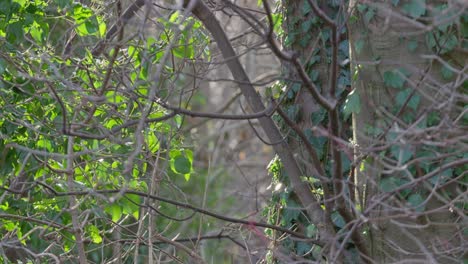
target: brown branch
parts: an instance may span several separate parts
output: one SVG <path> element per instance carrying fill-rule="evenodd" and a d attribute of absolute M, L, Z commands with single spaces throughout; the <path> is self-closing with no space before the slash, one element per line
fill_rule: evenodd
<path fill-rule="evenodd" d="M 269 25 L 269 30 L 266 34 L 267 39 L 274 54 L 279 58 L 283 60 L 291 62 L 296 70 L 303 83 L 305 87 L 316 101 L 324 108 L 329 111 L 335 109 L 337 104 L 336 100 L 328 99 L 322 96 L 318 88 L 309 77 L 295 52 L 285 52 L 280 49 L 278 44 L 274 36 L 273 29 L 273 19 L 271 13 L 271 9 L 267 1 L 263 1 L 264 7 L 265 8 L 270 26 Z"/>
<path fill-rule="evenodd" d="M 317 178 L 319 179 L 322 186 L 324 192 L 325 208 L 327 212 L 328 217 L 330 217 L 330 210 L 334 207 L 329 203 L 332 199 L 332 193 L 328 187 L 328 180 L 324 169 L 316 152 L 314 148 L 309 141 L 306 136 L 299 127 L 299 126 L 292 121 L 280 107 L 277 111 L 278 113 L 283 119 L 288 126 L 299 136 L 303 143 L 306 149 L 311 157 L 313 164 L 317 174 Z"/>
<path fill-rule="evenodd" d="M 198 241 L 205 240 L 216 240 L 227 239 L 231 241 L 235 244 L 242 248 L 243 250 L 247 250 L 247 248 L 238 241 L 228 235 L 222 235 L 222 233 L 221 233 L 217 235 L 208 235 L 196 237 L 182 239 L 178 239 L 172 240 L 181 243 L 194 243 Z M 154 244 L 166 244 L 166 242 L 165 242 L 159 241 L 161 242 L 154 242 Z"/>
<path fill-rule="evenodd" d="M 61 229 L 67 229 L 66 227 L 55 222 L 51 222 L 34 218 L 30 217 L 23 216 L 17 215 L 12 214 L 0 213 L 0 219 L 13 219 L 20 220 L 26 222 L 33 222 L 39 224 L 48 226 Z M 10 192 L 12 191 L 8 190 L 6 191 Z M 1 188 L 4 189 L 6 188 Z"/>
<path fill-rule="evenodd" d="M 339 114 L 335 97 L 339 69 L 338 64 L 338 46 L 339 36 L 337 33 L 337 26 L 336 22 L 325 14 L 318 6 L 316 2 L 308 0 L 315 14 L 323 20 L 331 29 L 332 62 L 330 67 L 329 82 L 329 95 L 331 99 L 327 99 L 323 97 L 308 76 L 304 68 L 296 56 L 291 56 L 280 50 L 274 38 L 273 29 L 273 21 L 271 13 L 271 9 L 267 1 L 263 1 L 264 6 L 269 21 L 270 27 L 267 37 L 275 54 L 284 60 L 292 62 L 299 76 L 314 99 L 323 107 L 328 111 L 330 122 L 330 132 L 333 137 L 340 137 Z M 331 151 L 333 171 L 333 179 L 335 198 L 335 204 L 338 212 L 342 216 L 346 223 L 350 223 L 354 220 L 354 216 L 346 205 L 344 185 L 344 181 L 342 173 L 342 160 L 338 143 L 331 139 Z M 317 157 L 309 150 L 308 141 L 297 126 L 289 120 L 285 114 L 278 111 L 278 112 L 288 124 L 301 138 L 305 144 L 311 156 L 316 169 L 321 168 L 320 161 L 316 161 Z M 369 256 L 366 246 L 358 228 L 356 230 L 351 230 L 351 236 L 356 246 L 362 255 Z M 327 194 L 325 191 L 326 183 L 322 182 L 324 189 L 324 194 Z M 362 259 L 367 262 L 366 257 Z M 327 196 L 331 195 L 330 190 L 329 192 Z"/>
<path fill-rule="evenodd" d="M 336 246 L 334 240 L 335 232 L 332 226 L 328 225 L 324 211 L 315 199 L 306 183 L 303 183 L 301 179 L 301 171 L 287 144 L 282 140 L 282 136 L 272 119 L 268 117 L 262 117 L 258 120 L 271 142 L 282 142 L 273 146 L 277 154 L 278 154 L 290 178 L 292 187 L 299 198 L 301 203 L 305 208 L 310 219 L 316 226 L 320 227 L 320 238 L 328 246 Z M 238 83 L 241 90 L 247 101 L 254 112 L 260 112 L 265 110 L 262 100 L 252 85 L 234 50 L 225 33 L 214 15 L 208 7 L 201 0 L 184 0 L 184 7 L 188 8 L 204 25 L 206 29 L 210 32 L 221 51 L 233 76 Z M 327 109 L 333 109 L 336 104 L 330 102 L 319 94 L 316 88 L 308 77 L 298 59 L 294 58 L 293 62 L 296 61 L 296 68 L 303 70 L 298 72 L 305 83 L 307 88 L 310 89 L 315 99 L 319 101 Z M 121 18 L 124 24 L 145 4 L 145 0 L 136 0 L 124 13 Z M 105 41 L 99 43 L 93 50 L 93 55 L 98 56 L 104 48 L 104 43 L 112 39 L 117 29 L 115 24 L 107 33 Z M 283 54 L 279 52 L 279 57 Z"/>
<path fill-rule="evenodd" d="M 301 180 L 302 173 L 287 143 L 282 141 L 282 136 L 272 119 L 268 117 L 261 117 L 259 122 L 271 142 L 282 142 L 272 146 L 280 158 L 288 174 L 292 188 L 297 195 L 303 207 L 305 208 L 310 219 L 315 225 L 319 227 L 320 239 L 328 246 L 336 247 L 334 240 L 335 232 L 332 226 L 327 224 L 327 218 L 324 211 L 319 203 L 312 194 L 308 185 Z M 221 27 L 215 16 L 207 6 L 201 1 L 193 1 L 186 0 L 184 5 L 195 2 L 192 12 L 203 24 L 208 31 L 210 32 L 222 53 L 235 80 L 239 82 L 239 87 L 253 111 L 259 112 L 265 109 L 262 101 L 251 83 L 232 46 L 224 31 Z"/>
<path fill-rule="evenodd" d="M 251 114 L 245 114 L 241 115 L 229 114 L 211 113 L 207 112 L 199 112 L 172 106 L 158 99 L 157 103 L 163 107 L 170 110 L 174 111 L 175 114 L 180 114 L 187 115 L 193 117 L 207 118 L 214 119 L 238 120 L 257 119 L 262 117 L 266 117 L 271 116 L 277 107 L 277 105 L 273 104 L 259 112 Z"/>
<path fill-rule="evenodd" d="M 94 56 L 98 56 L 101 54 L 105 47 L 107 42 L 111 40 L 116 35 L 118 30 L 123 28 L 128 22 L 140 9 L 147 2 L 144 0 L 137 0 L 132 3 L 124 12 L 118 19 L 118 20 L 109 30 L 106 34 L 105 39 L 96 44 L 92 51 L 92 55 Z"/>
<path fill-rule="evenodd" d="M 320 241 L 308 238 L 303 234 L 278 226 L 261 222 L 251 221 L 235 218 L 230 217 L 216 213 L 194 206 L 190 204 L 177 201 L 166 198 L 159 196 L 132 190 L 121 190 L 117 189 L 109 190 L 98 190 L 80 191 L 58 192 L 50 186 L 39 181 L 36 181 L 36 183 L 42 186 L 51 192 L 53 195 L 62 197 L 65 196 L 78 196 L 98 194 L 132 194 L 137 195 L 141 197 L 153 199 L 158 201 L 163 202 L 187 209 L 221 220 L 228 222 L 260 227 L 273 229 L 299 238 L 304 239 L 309 242 L 322 246 L 324 244 Z"/>

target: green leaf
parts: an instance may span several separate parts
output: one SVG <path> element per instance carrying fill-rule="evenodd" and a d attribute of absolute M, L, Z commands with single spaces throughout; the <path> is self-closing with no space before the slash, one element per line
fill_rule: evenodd
<path fill-rule="evenodd" d="M 458 43 L 458 39 L 454 33 L 450 33 L 452 34 L 443 34 L 441 38 L 439 39 L 439 43 L 441 43 L 442 49 L 440 53 L 443 54 L 444 54 L 451 51 L 456 47 Z"/>
<path fill-rule="evenodd" d="M 383 77 L 384 83 L 388 86 L 395 88 L 402 88 L 404 83 L 405 83 L 405 79 L 403 78 L 402 74 L 397 71 L 399 70 L 391 70 L 393 71 L 388 71 L 384 72 Z"/>
<path fill-rule="evenodd" d="M 387 177 L 383 179 L 382 179 L 379 184 L 380 188 L 385 192 L 391 192 L 397 188 L 398 188 L 399 184 L 398 183 L 398 179 L 395 177 Z"/>
<path fill-rule="evenodd" d="M 92 35 L 98 33 L 100 29 L 100 25 L 95 15 L 94 15 L 92 10 L 79 4 L 77 4 L 76 6 L 75 4 L 73 11 L 72 16 L 74 19 L 77 26 L 76 29 L 77 34 L 80 36 Z"/>
<path fill-rule="evenodd" d="M 16 224 L 12 221 L 7 220 L 3 220 L 2 222 L 3 226 L 2 226 L 5 230 L 11 232 L 9 231 L 13 231 L 16 228 L 17 224 Z"/>
<path fill-rule="evenodd" d="M 300 112 L 300 107 L 297 103 L 296 105 L 292 105 L 286 106 L 286 108 L 284 110 L 289 119 L 291 119 L 293 121 L 298 121 Z"/>
<path fill-rule="evenodd" d="M 316 20 L 314 19 L 309 19 L 307 20 L 301 24 L 301 31 L 304 33 L 309 31 L 316 22 Z"/>
<path fill-rule="evenodd" d="M 48 151 L 52 151 L 53 149 L 52 150 L 52 145 L 50 140 L 43 139 L 39 139 L 36 143 L 37 147 L 41 149 L 47 149 Z"/>
<path fill-rule="evenodd" d="M 425 202 L 424 201 L 423 197 L 419 194 L 416 193 L 409 196 L 407 202 L 412 206 L 415 211 L 419 212 L 423 212 L 425 209 L 425 205 L 421 203 Z"/>
<path fill-rule="evenodd" d="M 438 174 L 435 176 L 430 178 L 429 181 L 430 182 L 434 185 L 438 184 L 439 185 L 446 183 L 446 182 L 452 178 L 453 170 L 451 169 L 447 169 L 445 170 L 439 174 Z"/>
<path fill-rule="evenodd" d="M 118 222 L 120 219 L 122 215 L 122 208 L 116 203 L 114 203 L 109 206 L 106 207 L 105 210 L 109 215 L 110 213 L 113 222 Z"/>
<path fill-rule="evenodd" d="M 275 13 L 277 14 L 272 14 L 273 24 L 273 28 L 275 33 L 279 34 L 281 32 L 282 28 L 283 21 L 283 17 L 282 13 Z M 310 20 L 314 21 L 313 19 Z"/>
<path fill-rule="evenodd" d="M 409 51 L 414 51 L 416 50 L 418 46 L 418 42 L 415 40 L 411 40 L 410 42 L 409 40 L 407 47 Z"/>
<path fill-rule="evenodd" d="M 365 12 L 367 10 L 368 6 L 364 4 L 360 4 L 360 2 L 357 6 L 357 10 L 361 13 Z"/>
<path fill-rule="evenodd" d="M 439 32 L 441 31 L 437 31 L 435 32 L 430 32 L 426 34 L 426 45 L 431 49 L 432 49 L 441 54 L 444 54 L 448 52 L 453 50 L 458 44 L 458 40 L 457 36 L 453 33 L 446 34 Z"/>
<path fill-rule="evenodd" d="M 90 236 L 93 243 L 98 244 L 100 244 L 102 241 L 102 237 L 99 233 L 99 229 L 94 225 L 88 225 L 86 229 Z"/>
<path fill-rule="evenodd" d="M 454 76 L 454 72 L 450 69 L 444 65 L 441 70 L 441 74 L 443 78 L 447 80 L 451 79 Z"/>
<path fill-rule="evenodd" d="M 311 238 L 317 235 L 318 230 L 317 229 L 315 225 L 311 224 L 307 226 L 306 232 L 306 236 L 310 238 Z"/>
<path fill-rule="evenodd" d="M 180 155 L 174 158 L 174 166 L 175 172 L 182 174 L 190 174 L 192 165 L 188 158 L 182 155 Z"/>
<path fill-rule="evenodd" d="M 314 82 L 316 82 L 318 80 L 319 72 L 316 70 L 311 70 L 310 74 L 309 75 L 310 79 Z"/>
<path fill-rule="evenodd" d="M 126 197 L 124 198 L 128 198 L 121 201 L 122 205 L 123 213 L 128 215 L 132 215 L 135 219 L 138 219 L 140 207 L 140 200 L 141 200 L 140 196 L 133 194 L 128 194 L 124 196 Z M 136 179 L 135 182 L 139 182 Z"/>
<path fill-rule="evenodd" d="M 322 108 L 320 108 L 319 111 L 315 112 L 310 115 L 311 121 L 313 125 L 319 125 L 325 118 L 327 114 L 326 111 Z"/>
<path fill-rule="evenodd" d="M 410 0 L 408 3 L 404 4 L 402 8 L 404 12 L 408 14 L 412 17 L 414 18 L 418 18 L 425 14 L 426 10 L 426 0 Z"/>
<path fill-rule="evenodd" d="M 283 217 L 281 219 L 282 224 L 288 227 L 290 226 L 292 221 L 298 219 L 299 216 L 301 212 L 300 208 L 302 207 L 299 204 L 293 200 L 288 199 L 287 201 L 287 205 L 285 207 L 282 211 L 282 215 Z"/>
<path fill-rule="evenodd" d="M 64 8 L 68 7 L 72 4 L 72 0 L 54 0 L 54 1 L 59 7 L 63 9 Z"/>
<path fill-rule="evenodd" d="M 393 145 L 390 149 L 390 151 L 393 157 L 401 164 L 403 164 L 407 162 L 413 155 L 413 151 L 412 151 L 407 147 L 403 146 Z"/>
<path fill-rule="evenodd" d="M 160 147 L 160 142 L 155 133 L 154 133 L 150 131 L 147 136 L 148 147 L 149 149 L 152 153 L 157 153 Z"/>
<path fill-rule="evenodd" d="M 375 15 L 375 9 L 373 8 L 369 8 L 369 10 L 365 13 L 364 18 L 364 20 L 367 22 L 365 23 L 369 23 Z"/>
<path fill-rule="evenodd" d="M 411 96 L 411 97 L 407 104 L 408 107 L 414 110 L 416 110 L 420 102 L 420 97 L 417 93 L 413 94 L 412 95 L 413 90 L 409 88 L 408 88 L 397 93 L 396 98 L 396 105 L 401 108 L 406 101 L 409 96 Z"/>
<path fill-rule="evenodd" d="M 300 241 L 296 243 L 296 253 L 299 255 L 303 255 L 311 251 L 312 246 L 311 244 L 304 242 Z"/>
<path fill-rule="evenodd" d="M 312 130 L 308 128 L 304 130 L 304 134 L 305 134 L 307 139 L 316 151 L 318 157 L 321 158 L 322 158 L 324 150 L 324 146 L 327 141 L 327 138 L 325 137 L 319 136 L 315 136 L 312 131 Z"/>
<path fill-rule="evenodd" d="M 332 221 L 337 227 L 342 228 L 346 225 L 345 221 L 341 215 L 337 212 L 335 212 L 337 211 L 333 212 L 331 216 L 332 220 Z"/>
<path fill-rule="evenodd" d="M 309 13 L 310 13 L 312 9 L 308 1 L 303 1 L 303 5 L 301 9 L 301 12 L 303 16 L 305 16 Z"/>
<path fill-rule="evenodd" d="M 360 113 L 361 108 L 361 104 L 359 95 L 356 90 L 355 88 L 354 90 L 349 93 L 343 107 L 343 111 L 344 117 L 346 120 L 352 113 L 356 113 L 356 114 Z"/>
<path fill-rule="evenodd" d="M 362 39 L 358 39 L 354 44 L 354 46 L 355 50 L 358 55 L 360 54 L 364 46 L 364 40 Z"/>
<path fill-rule="evenodd" d="M 18 21 L 8 25 L 6 29 L 6 38 L 9 43 L 14 44 L 15 44 L 22 41 L 24 37 L 23 27 L 23 23 L 19 21 Z"/>
<path fill-rule="evenodd" d="M 7 62 L 2 58 L 0 58 L 0 75 L 4 73 L 6 69 L 7 65 Z"/>

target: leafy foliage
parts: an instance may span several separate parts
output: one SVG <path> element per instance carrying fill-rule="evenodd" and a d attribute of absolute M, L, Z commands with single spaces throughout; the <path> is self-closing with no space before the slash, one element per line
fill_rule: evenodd
<path fill-rule="evenodd" d="M 119 232 L 122 239 L 133 240 L 137 230 L 116 231 L 116 227 L 138 221 L 145 223 L 148 210 L 144 209 L 148 202 L 140 195 L 126 193 L 126 190 L 143 193 L 155 193 L 154 177 L 163 185 L 178 181 L 179 191 L 192 191 L 189 185 L 184 187 L 182 183 L 189 180 L 195 185 L 191 176 L 196 170 L 193 166 L 193 154 L 190 146 L 184 144 L 184 137 L 179 133 L 183 120 L 157 104 L 156 99 L 168 96 L 168 88 L 183 80 L 174 74 L 174 70 L 163 56 L 171 40 L 175 38 L 177 45 L 171 47 L 173 57 L 193 62 L 200 55 L 209 59 L 209 51 L 204 44 L 207 40 L 200 23 L 191 18 L 183 21 L 178 12 L 159 20 L 168 29 L 157 37 L 137 38 L 110 48 L 109 55 L 96 57 L 93 48 L 105 35 L 110 25 L 106 25 L 107 18 L 98 5 L 89 6 L 68 0 L 48 1 L 19 1 L 5 0 L 0 6 L 0 147 L 0 184 L 2 188 L 0 200 L 1 211 L 0 232 L 5 235 L 2 239 L 18 240 L 25 246 L 34 248 L 34 252 L 41 252 L 51 245 L 51 238 L 57 246 L 50 248 L 52 254 L 68 257 L 77 256 L 76 248 L 78 236 L 85 242 L 89 258 L 96 262 L 104 262 L 113 254 L 107 243 Z M 164 215 L 186 216 L 187 212 L 162 204 Z M 170 229 L 174 231 L 181 227 L 180 223 L 166 220 L 156 224 L 156 229 L 165 228 L 171 223 Z M 179 199 L 180 193 L 163 187 L 160 194 Z M 120 194 L 108 195 L 100 193 L 109 190 L 121 190 Z M 201 219 L 197 217 L 191 223 L 197 227 Z M 153 65 L 163 65 L 158 73 Z M 207 228 L 209 221 L 204 220 L 203 228 Z M 190 97 L 181 96 L 184 102 Z M 157 73 L 161 78 L 153 79 Z M 141 252 L 148 249 L 143 245 Z M 4 254 L 0 259 L 7 261 Z"/>

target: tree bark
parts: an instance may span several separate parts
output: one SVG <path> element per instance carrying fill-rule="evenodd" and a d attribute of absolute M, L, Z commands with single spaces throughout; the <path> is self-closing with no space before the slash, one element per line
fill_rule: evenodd
<path fill-rule="evenodd" d="M 401 4 L 396 7 L 389 3 L 353 0 L 350 4 L 350 12 L 357 20 L 349 24 L 351 51 L 351 68 L 358 76 L 352 85 L 358 94 L 361 102 L 360 112 L 353 115 L 354 139 L 358 146 L 356 150 L 357 158 L 361 160 L 361 165 L 357 166 L 355 183 L 359 191 L 355 194 L 364 215 L 369 217 L 369 233 L 367 242 L 370 249 L 372 259 L 377 263 L 390 263 L 406 259 L 411 263 L 459 263 L 462 254 L 461 223 L 457 223 L 456 215 L 448 210 L 447 200 L 441 199 L 440 190 L 425 184 L 416 185 L 406 191 L 416 192 L 430 191 L 430 196 L 425 202 L 424 212 L 416 213 L 409 208 L 406 200 L 402 198 L 402 193 L 382 190 L 390 187 L 381 185 L 386 179 L 405 180 L 412 181 L 420 175 L 416 172 L 409 176 L 403 164 L 396 164 L 392 169 L 388 164 L 391 147 L 399 146 L 400 150 L 407 148 L 415 151 L 424 145 L 423 141 L 404 142 L 416 126 L 416 121 L 406 121 L 410 115 L 422 117 L 434 108 L 438 101 L 446 99 L 431 88 L 435 85 L 428 80 L 441 80 L 440 65 L 427 58 L 428 54 L 436 55 L 426 44 L 428 27 L 419 20 L 409 17 L 402 11 Z M 410 87 L 413 95 L 420 96 L 421 101 L 415 110 L 403 107 L 396 113 L 390 113 L 397 103 L 398 89 L 384 81 L 384 75 L 401 68 L 406 69 L 397 75 L 405 80 L 405 87 Z M 434 6 L 434 1 L 428 1 L 426 15 Z M 400 137 L 400 141 L 390 140 L 392 132 Z M 376 14 L 365 18 L 364 14 L 370 10 Z M 416 43 L 417 49 L 407 48 Z M 405 164 L 412 164 L 409 159 Z M 368 9 L 363 9 L 365 3 Z"/>

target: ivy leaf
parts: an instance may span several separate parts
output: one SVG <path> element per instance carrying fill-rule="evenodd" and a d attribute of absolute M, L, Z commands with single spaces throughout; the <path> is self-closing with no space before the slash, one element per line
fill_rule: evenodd
<path fill-rule="evenodd" d="M 456 47 L 458 43 L 458 39 L 455 34 L 451 33 L 452 34 L 444 34 L 439 40 L 442 46 L 441 54 L 444 54 L 451 51 Z"/>
<path fill-rule="evenodd" d="M 288 227 L 290 226 L 292 221 L 297 219 L 299 217 L 301 210 L 298 208 L 300 208 L 299 204 L 292 200 L 287 200 L 287 205 L 282 211 L 282 216 L 281 220 L 282 224 Z"/>
<path fill-rule="evenodd" d="M 351 114 L 352 113 L 360 113 L 361 108 L 361 104 L 359 94 L 355 91 L 357 90 L 352 90 L 348 95 L 343 107 L 343 111 L 344 117 L 346 120 Z"/>
<path fill-rule="evenodd" d="M 413 156 L 413 152 L 408 148 L 403 146 L 393 145 L 390 149 L 390 151 L 392 155 L 400 164 L 404 164 L 405 163 Z"/>
<path fill-rule="evenodd" d="M 453 171 L 452 169 L 449 169 L 445 170 L 439 174 L 435 176 L 430 178 L 429 180 L 433 185 L 440 184 L 438 185 L 446 183 L 449 179 L 451 179 Z"/>
<path fill-rule="evenodd" d="M 303 2 L 302 11 L 301 11 L 303 16 L 305 16 L 309 13 L 310 13 L 312 9 L 308 1 L 305 1 Z"/>
<path fill-rule="evenodd" d="M 0 58 L 0 75 L 4 73 L 6 69 L 7 63 L 4 59 Z"/>
<path fill-rule="evenodd" d="M 304 130 L 304 134 L 305 134 L 307 139 L 316 151 L 319 158 L 322 158 L 323 154 L 324 146 L 327 141 L 327 138 L 325 137 L 318 136 L 318 137 L 314 135 L 311 129 L 308 128 Z"/>
<path fill-rule="evenodd" d="M 319 111 L 316 112 L 311 114 L 310 116 L 312 124 L 315 125 L 319 125 L 325 118 L 327 113 L 326 112 L 323 108 L 320 108 Z"/>
<path fill-rule="evenodd" d="M 407 202 L 412 206 L 415 211 L 419 212 L 423 212 L 425 208 L 425 205 L 421 203 L 425 202 L 424 201 L 423 197 L 419 194 L 413 194 L 409 196 Z"/>
<path fill-rule="evenodd" d="M 383 77 L 384 83 L 388 86 L 395 88 L 402 88 L 404 83 L 405 83 L 405 80 L 397 70 L 391 70 L 393 71 L 388 71 L 384 72 Z"/>
<path fill-rule="evenodd" d="M 365 12 L 367 10 L 368 6 L 364 4 L 358 4 L 357 6 L 357 10 L 361 13 Z"/>
<path fill-rule="evenodd" d="M 415 40 L 411 40 L 410 42 L 409 40 L 407 47 L 409 51 L 415 51 L 418 46 L 418 42 Z"/>
<path fill-rule="evenodd" d="M 345 222 L 343 218 L 339 213 L 335 211 L 336 212 L 333 212 L 331 216 L 332 220 L 332 221 L 337 227 L 342 228 L 344 227 L 346 223 Z"/>
<path fill-rule="evenodd" d="M 306 236 L 310 238 L 315 237 L 313 236 L 317 235 L 318 230 L 317 229 L 315 225 L 311 224 L 307 226 L 306 232 Z"/>
<path fill-rule="evenodd" d="M 398 186 L 398 180 L 394 177 L 388 177 L 381 180 L 379 185 L 382 191 L 383 190 L 385 192 L 391 192 L 397 188 Z"/>
<path fill-rule="evenodd" d="M 396 98 L 396 103 L 398 107 L 401 107 L 406 101 L 409 95 L 411 97 L 407 104 L 408 107 L 414 110 L 416 110 L 419 104 L 420 100 L 420 96 L 417 94 L 412 94 L 412 89 L 406 89 L 397 93 Z"/>
<path fill-rule="evenodd" d="M 362 39 L 358 39 L 354 44 L 355 50 L 358 55 L 360 54 L 364 46 L 364 40 Z"/>
<path fill-rule="evenodd" d="M 452 78 L 454 74 L 452 70 L 445 66 L 443 66 L 441 70 L 441 74 L 443 78 L 447 80 Z"/>
<path fill-rule="evenodd" d="M 308 243 L 300 241 L 301 242 L 297 242 L 296 247 L 296 253 L 299 255 L 303 255 L 311 251 L 311 245 Z"/>
<path fill-rule="evenodd" d="M 364 18 L 364 20 L 367 22 L 365 23 L 369 23 L 375 15 L 375 9 L 373 8 L 369 8 L 369 10 L 365 13 Z"/>
<path fill-rule="evenodd" d="M 307 20 L 301 24 L 301 29 L 303 33 L 307 32 L 311 29 L 313 24 L 315 24 L 315 19 L 309 19 Z"/>
<path fill-rule="evenodd" d="M 404 4 L 402 8 L 404 12 L 408 14 L 412 17 L 414 18 L 418 18 L 425 14 L 426 10 L 426 0 L 410 0 L 408 3 Z"/>
<path fill-rule="evenodd" d="M 314 82 L 316 82 L 318 80 L 319 72 L 316 70 L 312 70 L 309 75 L 309 78 Z"/>

